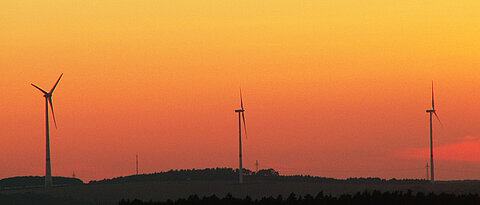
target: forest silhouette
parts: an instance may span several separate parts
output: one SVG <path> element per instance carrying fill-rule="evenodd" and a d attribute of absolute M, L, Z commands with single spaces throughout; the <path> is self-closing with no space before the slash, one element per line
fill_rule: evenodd
<path fill-rule="evenodd" d="M 121 183 L 133 182 L 152 181 L 172 181 L 195 180 L 237 180 L 238 176 L 238 169 L 226 168 L 208 168 L 204 169 L 190 169 L 170 170 L 165 172 L 161 172 L 148 174 L 133 175 L 113 178 L 112 179 L 94 180 L 89 182 L 89 184 L 98 184 Z M 255 181 L 259 180 L 270 181 L 294 181 L 307 182 L 330 183 L 389 183 L 427 183 L 427 181 L 423 179 L 383 179 L 376 177 L 339 179 L 306 175 L 280 175 L 279 172 L 271 168 L 266 169 L 262 169 L 255 172 L 248 169 L 243 169 L 243 174 L 246 181 Z"/>
<path fill-rule="evenodd" d="M 238 177 L 238 169 L 226 168 L 207 168 L 205 169 L 189 169 L 171 170 L 163 172 L 116 177 L 111 179 L 95 180 L 85 183 L 81 180 L 76 178 L 62 177 L 57 176 L 53 177 L 53 186 L 59 186 L 108 184 L 114 184 L 136 182 L 161 181 L 177 181 L 200 180 L 212 181 L 215 180 L 236 180 Z M 272 181 L 295 182 L 330 183 L 363 184 L 361 183 L 376 184 L 406 183 L 409 184 L 424 184 L 429 182 L 423 179 L 383 179 L 375 177 L 363 178 L 355 178 L 339 179 L 306 175 L 281 175 L 275 169 L 269 168 L 258 170 L 257 172 L 247 169 L 243 169 L 243 173 L 246 181 Z M 44 183 L 44 177 L 40 176 L 22 176 L 20 177 L 13 177 L 0 180 L 0 190 L 5 189 L 18 189 L 36 187 L 42 187 Z"/>
<path fill-rule="evenodd" d="M 315 196 L 308 194 L 304 196 L 298 196 L 292 193 L 285 199 L 281 194 L 276 197 L 265 197 L 254 200 L 248 196 L 244 198 L 236 198 L 229 194 L 223 198 L 219 198 L 215 195 L 200 198 L 198 195 L 192 195 L 187 198 L 182 198 L 175 200 L 169 200 L 161 202 L 157 202 L 149 201 L 145 202 L 137 199 L 131 200 L 126 200 L 122 199 L 118 205 L 204 205 L 218 205 L 222 204 L 243 205 L 312 205 L 316 204 L 329 205 L 348 205 L 352 204 L 365 205 L 386 204 L 395 205 L 405 205 L 428 204 L 445 205 L 454 204 L 475 205 L 480 204 L 480 198 L 478 194 L 471 194 L 459 195 L 442 193 L 438 194 L 431 193 L 425 194 L 421 192 L 414 194 L 410 191 L 406 192 L 386 192 L 374 191 L 370 192 L 366 191 L 361 193 L 359 192 L 353 195 L 347 194 L 336 197 L 329 195 L 325 195 L 321 191 Z"/>

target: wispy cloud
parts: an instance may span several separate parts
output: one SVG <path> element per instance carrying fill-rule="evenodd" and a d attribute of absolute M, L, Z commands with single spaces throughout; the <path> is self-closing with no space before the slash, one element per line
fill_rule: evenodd
<path fill-rule="evenodd" d="M 434 158 L 438 160 L 464 161 L 480 162 L 480 137 L 474 136 L 465 136 L 457 138 L 458 142 L 448 144 L 440 145 L 434 147 Z M 430 153 L 429 147 L 424 148 L 408 148 L 398 153 L 402 157 L 408 158 L 423 159 L 429 159 Z"/>
<path fill-rule="evenodd" d="M 460 141 L 475 141 L 480 140 L 480 137 L 476 136 L 465 136 L 461 137 L 456 138 Z"/>

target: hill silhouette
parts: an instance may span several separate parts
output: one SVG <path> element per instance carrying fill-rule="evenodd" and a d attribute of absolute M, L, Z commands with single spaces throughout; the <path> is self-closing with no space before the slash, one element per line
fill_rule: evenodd
<path fill-rule="evenodd" d="M 0 180 L 0 189 L 16 189 L 34 187 L 43 187 L 45 184 L 45 177 L 41 176 L 16 176 L 18 177 L 5 178 Z M 76 178 L 62 177 L 57 176 L 52 178 L 53 180 L 53 184 L 58 186 L 59 185 L 76 185 L 83 184 L 85 183 L 81 180 Z"/>
<path fill-rule="evenodd" d="M 171 170 L 164 172 L 116 177 L 111 179 L 95 180 L 89 182 L 89 184 L 109 184 L 137 182 L 152 181 L 177 181 L 200 180 L 231 180 L 233 181 L 238 180 L 238 169 L 226 168 L 207 168 L 205 169 L 189 169 Z M 267 169 L 263 169 L 256 172 L 247 169 L 243 169 L 244 177 L 245 181 L 281 181 L 304 182 L 327 183 L 366 183 L 370 184 L 399 183 L 427 183 L 427 181 L 420 179 L 395 179 L 367 178 L 357 178 L 339 179 L 306 175 L 280 175 L 279 172 L 271 168 Z"/>
<path fill-rule="evenodd" d="M 11 188 L 0 189 L 0 204 L 10 204 L 2 202 L 7 201 L 13 202 L 18 201 L 23 203 L 12 203 L 15 204 L 28 204 L 28 197 L 39 204 L 118 204 L 121 199 L 129 203 L 134 199 L 145 200 L 142 202 L 137 200 L 138 204 L 146 204 L 150 201 L 155 201 L 161 204 L 170 199 L 171 203 L 178 199 L 186 199 L 191 195 L 196 195 L 200 197 L 219 196 L 225 196 L 230 193 L 239 199 L 243 199 L 248 196 L 253 200 L 260 200 L 265 197 L 282 195 L 287 198 L 292 191 L 303 198 L 308 194 L 315 196 L 321 191 L 327 195 L 337 198 L 346 197 L 346 199 L 354 197 L 356 193 L 361 193 L 367 190 L 372 194 L 375 189 L 382 193 L 405 192 L 411 189 L 413 196 L 423 192 L 425 197 L 433 193 L 439 196 L 443 193 L 450 193 L 458 195 L 480 194 L 480 181 L 476 180 L 448 181 L 439 181 L 433 184 L 425 180 L 413 179 L 350 178 L 346 179 L 338 179 L 305 175 L 282 175 L 273 169 L 264 169 L 257 172 L 245 170 L 244 184 L 238 185 L 238 170 L 230 168 L 208 168 L 206 169 L 192 169 L 172 170 L 163 172 L 119 177 L 90 182 L 86 184 L 76 179 L 66 178 L 68 180 L 73 180 L 70 185 L 62 185 L 54 178 L 55 186 L 51 189 L 45 189 L 43 177 L 17 177 L 1 180 L 4 184 L 8 182 L 13 184 L 7 185 Z"/>

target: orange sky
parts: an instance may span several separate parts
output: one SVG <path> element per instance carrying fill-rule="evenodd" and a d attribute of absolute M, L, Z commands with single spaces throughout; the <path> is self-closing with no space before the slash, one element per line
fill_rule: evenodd
<path fill-rule="evenodd" d="M 256 159 L 260 161 L 260 168 L 272 167 L 284 174 L 307 174 L 339 178 L 369 176 L 388 178 L 425 178 L 424 166 L 428 159 L 428 114 L 424 112 L 430 105 L 430 82 L 435 80 L 436 106 L 444 127 L 435 124 L 435 142 L 439 158 L 436 162 L 436 178 L 441 179 L 480 179 L 480 157 L 470 155 L 479 154 L 480 136 L 480 80 L 480 2 L 476 1 L 278 1 L 113 1 L 14 1 L 0 3 L 0 84 L 2 91 L 0 122 L 0 178 L 22 175 L 43 175 L 45 166 L 44 99 L 29 83 L 34 83 L 49 90 L 61 72 L 65 73 L 53 97 L 59 129 L 52 131 L 52 171 L 54 175 L 71 176 L 74 169 L 78 178 L 88 180 L 133 174 L 135 170 L 135 154 L 140 153 L 140 172 L 157 172 L 172 169 L 238 166 L 238 122 L 234 111 L 239 105 L 238 88 L 243 88 L 249 137 L 244 142 L 244 165 L 252 170 Z"/>

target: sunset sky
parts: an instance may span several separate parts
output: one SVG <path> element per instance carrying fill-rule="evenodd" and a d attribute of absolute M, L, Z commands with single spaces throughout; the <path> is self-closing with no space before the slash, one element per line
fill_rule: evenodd
<path fill-rule="evenodd" d="M 60 74 L 65 73 L 54 94 L 53 99 L 58 128 L 51 130 L 52 175 L 71 176 L 74 170 L 77 177 L 86 181 L 135 174 L 135 154 L 139 154 L 141 173 L 148 173 L 187 168 L 238 167 L 238 119 L 234 110 L 239 108 L 239 87 L 243 90 L 248 136 L 243 142 L 245 167 L 254 170 L 257 159 L 261 168 L 274 168 L 282 174 L 305 174 L 341 178 L 353 177 L 425 178 L 429 144 L 428 115 L 425 110 L 431 107 L 430 85 L 434 81 L 437 112 L 444 126 L 434 121 L 436 179 L 480 179 L 480 1 L 433 1 L 346 1 L 291 1 L 273 0 L 251 1 L 199 1 L 195 0 L 165 1 L 1 1 L 0 6 L 0 82 L 2 99 L 0 103 L 0 178 L 24 175 L 45 175 L 44 97 L 30 83 L 49 91 Z"/>

